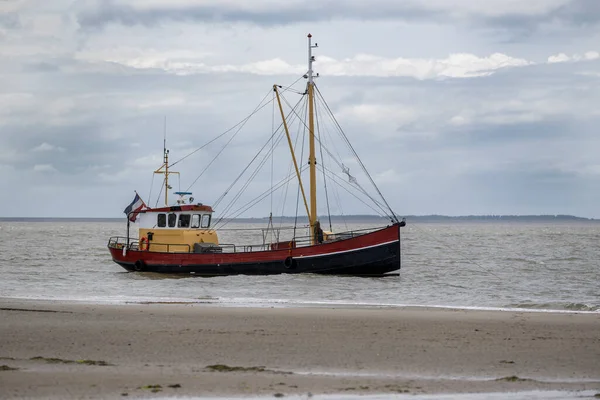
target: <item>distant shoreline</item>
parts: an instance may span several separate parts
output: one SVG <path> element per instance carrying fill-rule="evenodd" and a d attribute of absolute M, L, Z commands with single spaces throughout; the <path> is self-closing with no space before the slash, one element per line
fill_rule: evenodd
<path fill-rule="evenodd" d="M 431 215 L 422 215 L 420 216 L 411 215 L 403 217 L 409 222 L 445 223 L 464 222 L 537 222 L 541 223 L 548 222 L 600 222 L 600 219 L 587 218 L 568 215 L 479 215 L 457 216 Z M 125 222 L 125 217 L 119 218 L 100 218 L 78 217 L 0 217 L 0 222 Z M 371 215 L 350 215 L 346 216 L 331 216 L 331 220 L 335 222 L 377 222 L 388 223 L 388 218 Z M 232 222 L 249 223 L 254 223 L 269 222 L 267 217 L 260 218 L 236 218 L 231 220 Z M 295 217 L 274 217 L 272 222 L 295 222 Z M 307 223 L 307 219 L 303 217 L 296 220 L 301 223 Z M 329 217 L 321 216 L 320 221 L 326 221 Z"/>

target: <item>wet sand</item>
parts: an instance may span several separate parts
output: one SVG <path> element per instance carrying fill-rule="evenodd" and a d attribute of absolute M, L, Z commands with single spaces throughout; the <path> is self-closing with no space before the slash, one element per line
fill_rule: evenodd
<path fill-rule="evenodd" d="M 192 396 L 304 395 L 308 394 L 453 393 L 540 390 L 600 390 L 600 314 L 541 313 L 402 308 L 245 308 L 220 307 L 206 304 L 131 304 L 115 305 L 0 299 L 0 398 L 90 398 Z"/>

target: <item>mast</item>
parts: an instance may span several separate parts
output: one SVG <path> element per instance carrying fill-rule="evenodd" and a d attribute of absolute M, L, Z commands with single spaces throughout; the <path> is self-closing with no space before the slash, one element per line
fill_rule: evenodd
<path fill-rule="evenodd" d="M 164 182 L 165 198 L 165 206 L 168 206 L 168 190 L 172 188 L 168 185 L 168 179 L 170 174 L 179 174 L 179 172 L 169 171 L 169 167 L 168 160 L 169 151 L 166 147 L 166 117 L 165 115 L 164 125 L 164 129 L 163 152 L 163 163 L 160 168 L 153 172 L 156 174 L 164 174 L 165 176 Z"/>
<path fill-rule="evenodd" d="M 314 123 L 314 87 L 313 64 L 315 60 L 312 54 L 312 49 L 318 47 L 317 44 L 312 45 L 312 36 L 309 32 L 308 37 L 308 71 L 307 76 L 308 80 L 307 85 L 309 125 L 309 161 L 308 159 L 310 178 L 310 210 L 309 219 L 311 232 L 312 244 L 316 243 L 314 229 L 317 219 L 316 179 L 316 167 L 315 146 Z"/>

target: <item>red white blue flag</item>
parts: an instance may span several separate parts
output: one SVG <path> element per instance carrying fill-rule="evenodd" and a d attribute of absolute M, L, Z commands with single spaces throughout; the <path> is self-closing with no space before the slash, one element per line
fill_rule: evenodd
<path fill-rule="evenodd" d="M 138 212 L 140 211 L 146 206 L 140 196 L 136 193 L 136 195 L 132 202 L 128 205 L 124 211 L 124 212 L 128 217 L 131 222 L 135 222 L 136 218 L 137 220 Z"/>

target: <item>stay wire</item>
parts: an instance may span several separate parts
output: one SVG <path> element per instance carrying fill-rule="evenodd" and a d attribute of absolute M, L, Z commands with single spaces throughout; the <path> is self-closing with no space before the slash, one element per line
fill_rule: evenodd
<path fill-rule="evenodd" d="M 321 162 L 323 174 L 323 178 L 325 195 L 326 201 L 328 218 L 329 222 L 329 230 L 333 232 L 332 224 L 330 208 L 326 176 L 325 175 L 325 161 L 323 155 L 323 147 L 321 139 L 320 127 L 319 120 L 317 113 L 317 107 L 314 108 L 315 118 L 317 125 L 318 139 L 320 151 Z"/>
<path fill-rule="evenodd" d="M 343 168 L 335 157 L 331 153 L 327 148 L 326 140 L 329 134 L 330 136 L 329 130 L 325 124 L 322 130 L 323 130 L 323 134 L 320 133 L 319 141 L 321 148 L 325 147 L 326 153 L 334 163 L 338 164 L 343 171 Z M 335 185 L 331 188 L 333 196 L 338 208 L 344 225 L 347 231 L 349 230 L 347 221 L 344 213 L 339 194 Z M 339 159 L 341 160 L 342 158 L 339 153 L 335 147 L 333 148 L 336 152 Z M 319 100 L 317 96 L 317 103 L 319 103 Z M 333 138 L 331 143 L 334 143 Z M 321 128 L 318 129 L 321 131 Z M 316 120 L 319 121 L 319 119 Z"/>
<path fill-rule="evenodd" d="M 342 171 L 346 168 L 344 164 L 340 161 L 342 157 L 338 153 L 336 148 L 336 152 L 340 160 L 336 159 L 336 158 L 326 145 L 324 145 L 320 137 L 315 137 L 320 146 L 330 157 L 338 166 Z M 381 206 L 381 204 L 375 199 L 355 180 L 353 183 L 359 191 L 363 192 L 374 204 Z M 345 141 L 351 150 L 353 150 L 349 144 L 349 142 L 345 136 L 341 136 Z M 360 162 L 356 153 L 354 151 L 354 157 Z M 303 122 L 306 129 L 309 127 Z M 324 103 L 323 101 L 324 106 L 328 106 Z M 388 211 L 385 211 L 386 216 Z M 336 121 L 332 119 L 335 124 Z M 362 166 L 364 171 L 366 169 Z M 381 193 L 379 193 L 382 198 Z"/>
<path fill-rule="evenodd" d="M 152 177 L 149 193 L 147 200 L 148 200 L 148 204 L 151 204 L 151 196 L 153 187 L 153 183 L 155 178 L 155 174 L 153 172 Z"/>
<path fill-rule="evenodd" d="M 327 170 L 328 172 L 345 183 L 346 183 L 352 188 L 363 194 L 365 196 L 376 206 L 378 207 L 381 213 L 380 215 L 389 216 L 389 215 L 384 206 L 376 199 L 372 196 L 361 186 L 357 183 L 346 182 L 345 178 L 328 169 Z"/>
<path fill-rule="evenodd" d="M 212 159 L 209 163 L 200 173 L 188 188 L 186 191 L 189 191 L 190 189 L 200 178 L 210 167 L 217 159 L 238 134 L 245 125 L 254 114 L 259 111 L 263 107 L 257 107 L 249 117 L 242 123 L 231 137 L 220 150 Z M 260 105 L 265 100 L 268 94 L 262 99 Z M 270 103 L 266 102 L 264 106 Z"/>
<path fill-rule="evenodd" d="M 277 190 L 282 187 L 295 178 L 295 172 L 280 180 L 274 187 L 261 193 L 261 194 L 245 204 L 245 205 L 239 208 L 232 212 L 230 217 L 224 218 L 220 218 L 215 225 L 215 230 L 217 227 L 217 223 L 220 229 L 221 229 L 228 224 L 233 220 L 259 203 L 265 198 L 270 195 L 270 193 Z"/>
<path fill-rule="evenodd" d="M 387 212 L 383 209 L 378 210 L 370 204 L 359 197 L 354 193 L 344 186 L 348 184 L 344 179 L 338 176 L 330 170 L 326 170 L 329 175 L 331 180 L 344 190 L 355 198 L 373 211 L 378 215 L 383 217 L 387 217 Z M 343 186 L 340 182 L 344 183 Z"/>
<path fill-rule="evenodd" d="M 271 136 L 271 162 L 270 181 L 271 187 L 273 187 L 274 171 L 274 151 L 273 136 Z M 274 134 L 275 124 L 275 95 L 276 97 L 275 91 L 272 91 L 272 97 L 271 130 Z M 270 203 L 270 222 L 272 222 L 273 204 L 273 196 L 271 192 Z"/>
<path fill-rule="evenodd" d="M 222 213 L 223 217 L 220 218 L 218 222 L 227 216 L 231 209 L 239 199 L 262 168 L 268 159 L 270 154 L 271 153 L 267 152 L 249 177 L 244 184 L 229 203 L 225 208 Z M 280 137 L 276 140 L 278 144 L 282 139 L 284 137 L 280 133 Z"/>
<path fill-rule="evenodd" d="M 383 197 L 381 193 L 368 173 L 368 172 L 352 146 L 340 127 L 324 99 L 320 96 L 322 102 L 329 112 L 330 117 L 337 126 L 340 133 L 341 132 L 343 138 L 357 160 L 360 164 L 363 170 L 368 177 L 381 198 L 385 203 L 385 205 L 392 214 L 390 216 L 382 205 L 375 199 L 356 181 L 353 184 L 367 197 L 378 207 L 382 210 L 384 216 L 392 217 L 397 222 L 397 218 Z M 335 162 L 335 158 L 327 148 L 321 142 L 320 138 L 316 138 L 320 146 L 325 148 L 326 151 Z M 342 162 L 337 161 L 338 166 L 343 170 L 344 166 Z M 304 121 L 296 114 L 304 125 L 306 130 L 308 127 Z M 283 99 L 290 108 L 286 98 L 282 96 Z"/>
<path fill-rule="evenodd" d="M 258 173 L 262 168 L 268 159 L 269 155 L 269 152 L 267 152 L 256 168 L 246 182 L 234 197 L 228 204 L 223 212 L 223 216 L 221 219 L 225 218 L 229 211 L 241 196 Z M 276 142 L 275 147 L 277 147 L 284 137 L 283 130 Z M 258 156 L 266 146 L 266 144 L 257 155 Z M 296 106 L 297 107 L 303 99 L 300 99 Z M 279 133 L 279 127 L 277 131 Z"/>
<path fill-rule="evenodd" d="M 304 118 L 300 118 L 299 120 L 298 133 L 297 138 L 301 137 L 300 136 L 300 131 L 303 125 L 305 127 L 302 131 L 301 150 L 300 159 L 302 160 L 304 157 L 305 146 L 306 140 L 306 133 L 308 128 L 304 122 Z M 296 205 L 294 223 L 294 239 L 295 241 L 297 228 L 300 199 L 301 190 L 300 192 L 300 182 L 298 182 L 298 188 L 297 190 Z M 304 117 L 306 117 L 306 113 L 308 112 L 308 101 L 306 101 L 306 107 L 303 107 L 304 113 Z M 302 169 L 306 171 L 306 168 Z"/>
<path fill-rule="evenodd" d="M 289 183 L 292 181 L 288 181 L 286 185 L 284 193 L 282 193 L 281 210 L 281 216 L 284 216 L 285 206 L 287 201 L 289 190 Z M 294 166 L 292 158 L 290 159 L 288 171 L 288 175 L 292 174 Z M 299 131 L 296 136 L 293 148 L 296 149 L 298 144 L 300 137 Z M 299 107 L 305 111 L 304 112 L 301 120 L 305 117 L 306 113 L 306 109 L 305 105 L 306 101 L 306 97 L 303 104 Z M 296 212 L 297 214 L 298 202 L 298 196 L 296 199 Z M 283 219 L 280 219 L 280 227 L 283 222 Z M 299 124 L 298 131 L 300 130 L 302 124 Z M 298 188 L 299 191 L 299 185 Z M 299 196 L 299 194 L 296 195 Z"/>
<path fill-rule="evenodd" d="M 214 207 L 216 208 L 229 192 L 237 183 L 254 162 L 263 151 L 270 142 L 272 137 L 276 135 L 280 131 L 283 126 L 283 121 L 273 134 L 269 138 L 248 164 L 241 172 L 238 176 L 225 191 L 224 193 L 220 195 L 214 203 Z M 300 103 L 302 99 L 300 99 L 296 105 L 296 108 Z"/>
<path fill-rule="evenodd" d="M 166 179 L 166 175 L 164 179 L 163 177 L 163 185 L 162 183 L 161 188 L 157 197 L 156 203 L 155 204 L 155 208 L 158 207 L 158 203 L 160 198 L 162 194 L 162 191 L 164 187 Z"/>
<path fill-rule="evenodd" d="M 190 153 L 178 160 L 169 165 L 169 169 L 170 168 L 183 161 L 192 155 L 206 147 L 233 130 L 240 125 L 244 126 L 247 122 L 252 117 L 259 111 L 263 108 L 267 106 L 269 102 L 262 104 L 269 95 L 271 91 L 270 89 L 269 91 L 263 98 L 259 103 L 252 113 L 234 125 L 208 142 L 194 150 Z"/>
<path fill-rule="evenodd" d="M 325 106 L 346 142 L 349 147 L 354 155 L 361 166 L 364 172 L 379 195 L 384 203 L 387 207 L 391 214 L 390 216 L 394 222 L 398 222 L 399 221 L 397 217 L 392 209 L 387 202 L 379 189 L 364 165 L 362 161 L 349 141 L 343 131 L 339 123 L 333 114 L 329 106 L 324 99 L 320 91 L 316 85 L 314 85 Z"/>

